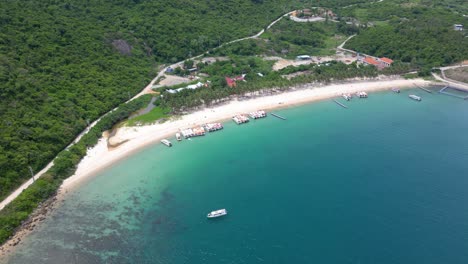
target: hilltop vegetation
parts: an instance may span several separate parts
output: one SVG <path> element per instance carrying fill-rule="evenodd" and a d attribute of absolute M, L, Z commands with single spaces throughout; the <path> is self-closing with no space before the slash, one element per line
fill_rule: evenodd
<path fill-rule="evenodd" d="M 341 14 L 345 16 L 356 16 L 366 23 L 370 22 L 376 25 L 361 31 L 359 35 L 348 42 L 345 47 L 360 52 L 381 57 L 385 56 L 411 65 L 427 74 L 432 67 L 446 65 L 463 60 L 468 58 L 468 41 L 463 32 L 453 31 L 453 25 L 459 23 L 464 24 L 468 23 L 468 19 L 436 3 L 432 5 L 429 1 L 425 4 L 415 2 L 394 0 L 396 1 L 386 1 L 378 4 L 358 7 L 342 10 Z"/>
<path fill-rule="evenodd" d="M 213 54 L 222 56 L 231 55 L 237 55 L 250 56 L 255 55 L 276 56 L 280 56 L 288 58 L 294 58 L 299 55 L 307 54 L 317 56 L 331 55 L 335 54 L 337 46 L 347 38 L 345 37 L 358 32 L 359 28 L 355 26 L 328 21 L 309 23 L 298 23 L 286 18 L 277 23 L 267 31 L 259 39 L 252 39 L 231 44 L 223 47 L 215 51 Z"/>
<path fill-rule="evenodd" d="M 158 62 L 173 62 L 201 52 L 220 43 L 258 31 L 271 20 L 282 13 L 287 1 L 252 1 L 248 0 L 224 1 L 194 1 L 183 0 L 161 1 L 74 1 L 66 3 L 49 0 L 32 1 L 2 1 L 0 12 L 0 119 L 0 199 L 30 175 L 28 165 L 37 172 L 73 139 L 90 122 L 135 94 L 155 76 Z"/>

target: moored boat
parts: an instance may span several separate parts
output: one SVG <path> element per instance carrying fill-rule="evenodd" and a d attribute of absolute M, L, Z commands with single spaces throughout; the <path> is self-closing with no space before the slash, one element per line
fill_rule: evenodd
<path fill-rule="evenodd" d="M 163 139 L 162 138 L 161 143 L 169 147 L 172 147 L 172 143 L 168 140 L 167 139 Z"/>
<path fill-rule="evenodd" d="M 395 87 L 391 89 L 393 90 L 392 91 L 396 93 L 400 93 L 400 89 Z"/>
<path fill-rule="evenodd" d="M 211 212 L 207 215 L 207 218 L 213 218 L 220 217 L 226 215 L 227 215 L 227 210 L 225 209 L 218 209 L 220 210 L 216 210 Z"/>
<path fill-rule="evenodd" d="M 177 141 L 181 141 L 182 139 L 182 137 L 180 133 L 178 133 L 180 132 L 176 133 L 176 137 Z"/>
<path fill-rule="evenodd" d="M 421 101 L 422 99 L 422 98 L 416 95 L 412 94 L 408 96 L 410 97 L 408 98 L 410 98 L 417 101 Z"/>

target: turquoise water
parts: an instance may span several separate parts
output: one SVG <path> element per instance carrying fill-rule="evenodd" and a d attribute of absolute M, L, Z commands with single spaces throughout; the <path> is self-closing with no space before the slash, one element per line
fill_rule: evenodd
<path fill-rule="evenodd" d="M 419 90 L 408 90 L 398 94 L 387 92 L 371 94 L 369 99 L 346 102 L 350 109 L 342 109 L 329 100 L 275 112 L 289 118 L 285 121 L 270 117 L 239 126 L 229 122 L 222 131 L 188 141 L 176 142 L 174 147 L 168 148 L 159 144 L 146 149 L 115 165 L 69 194 L 68 198 L 16 251 L 9 263 L 319 263 L 392 263 L 468 263 L 468 101 L 437 94 L 428 94 Z M 208 221 L 205 214 L 218 208 L 227 208 L 229 216 Z M 408 99 L 408 93 L 416 93 L 424 98 L 420 103 Z"/>

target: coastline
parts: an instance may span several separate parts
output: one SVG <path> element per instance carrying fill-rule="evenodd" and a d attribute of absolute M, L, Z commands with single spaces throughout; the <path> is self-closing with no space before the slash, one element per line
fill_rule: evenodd
<path fill-rule="evenodd" d="M 41 207 L 36 210 L 26 222 L 21 225 L 13 236 L 0 247 L 0 260 L 12 254 L 16 245 L 20 244 L 23 238 L 29 235 L 66 197 L 68 192 L 74 189 L 87 180 L 91 179 L 101 171 L 145 148 L 159 142 L 163 138 L 173 137 L 178 130 L 212 122 L 229 121 L 233 115 L 259 110 L 269 110 L 293 107 L 321 100 L 328 99 L 339 96 L 343 93 L 355 93 L 359 91 L 374 92 L 388 90 L 395 87 L 400 88 L 412 88 L 433 84 L 433 82 L 420 79 L 405 80 L 401 78 L 393 79 L 385 78 L 355 81 L 349 80 L 343 83 L 326 85 L 316 84 L 308 84 L 303 87 L 271 95 L 261 96 L 243 101 L 233 100 L 229 101 L 225 104 L 209 107 L 178 117 L 173 118 L 165 123 L 136 127 L 124 127 L 118 128 L 116 134 L 123 143 L 117 147 L 109 148 L 107 142 L 109 133 L 105 133 L 94 147 L 89 149 L 86 156 L 79 162 L 75 174 L 64 180 L 56 195 L 45 202 Z"/>
<path fill-rule="evenodd" d="M 270 110 L 295 106 L 339 96 L 343 93 L 355 93 L 359 91 L 372 92 L 386 90 L 396 87 L 401 88 L 407 88 L 431 84 L 431 82 L 420 79 L 395 79 L 391 80 L 386 79 L 382 80 L 371 80 L 339 84 L 321 85 L 307 85 L 306 88 L 289 91 L 277 94 L 259 97 L 242 101 L 234 100 L 230 101 L 225 104 L 206 108 L 180 117 L 176 119 L 172 119 L 163 123 L 137 127 L 125 127 L 119 128 L 115 136 L 119 138 L 123 143 L 117 147 L 109 149 L 107 145 L 107 138 L 101 138 L 97 144 L 92 148 L 88 150 L 87 154 L 78 165 L 75 174 L 65 180 L 60 188 L 59 193 L 63 194 L 79 185 L 84 180 L 89 178 L 115 163 L 150 145 L 154 144 L 167 137 L 173 137 L 175 133 L 182 129 L 211 122 L 217 122 L 230 119 L 233 115 L 259 110 Z M 62 195 L 58 195 L 60 199 Z"/>

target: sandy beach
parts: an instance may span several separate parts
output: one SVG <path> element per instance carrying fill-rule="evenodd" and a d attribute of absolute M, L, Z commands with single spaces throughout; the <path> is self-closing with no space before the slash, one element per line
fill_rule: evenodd
<path fill-rule="evenodd" d="M 61 188 L 61 194 L 65 193 L 83 180 L 88 178 L 94 175 L 101 170 L 145 147 L 160 141 L 162 138 L 171 137 L 181 129 L 188 128 L 210 122 L 220 121 L 228 119 L 237 114 L 250 112 L 261 109 L 266 110 L 295 106 L 317 100 L 321 100 L 341 95 L 343 93 L 355 93 L 359 91 L 363 91 L 370 92 L 390 89 L 394 87 L 405 88 L 414 87 L 415 85 L 424 86 L 431 83 L 421 79 L 404 80 L 406 79 L 380 80 L 374 80 L 354 82 L 342 84 L 334 84 L 325 86 L 315 85 L 310 85 L 304 89 L 290 91 L 278 94 L 240 101 L 235 100 L 223 105 L 205 109 L 175 118 L 164 123 L 138 127 L 125 127 L 119 128 L 115 136 L 121 141 L 126 141 L 114 149 L 108 149 L 107 138 L 101 138 L 96 146 L 88 150 L 87 154 L 79 164 L 75 174 L 69 178 L 65 180 Z"/>
<path fill-rule="evenodd" d="M 359 91 L 373 92 L 390 89 L 394 87 L 407 88 L 431 85 L 431 82 L 420 79 L 407 80 L 403 79 L 390 79 L 386 78 L 361 81 L 354 81 L 340 84 L 320 85 L 308 85 L 304 88 L 242 101 L 233 100 L 225 104 L 205 109 L 171 119 L 163 123 L 137 127 L 123 127 L 118 129 L 115 135 L 122 143 L 118 147 L 108 148 L 107 133 L 98 142 L 94 147 L 89 149 L 86 156 L 80 162 L 74 175 L 65 180 L 58 192 L 57 196 L 44 203 L 15 234 L 12 238 L 0 247 L 0 259 L 11 253 L 14 247 L 21 242 L 22 238 L 26 236 L 33 230 L 37 223 L 45 219 L 51 210 L 63 201 L 68 191 L 76 187 L 86 179 L 90 179 L 100 171 L 146 147 L 159 142 L 163 138 L 172 137 L 181 129 L 216 121 L 230 120 L 233 115 L 259 110 L 268 110 L 291 107 L 319 100 L 340 96 L 344 93 L 355 93 Z M 370 98 L 366 100 L 372 100 L 372 93 Z"/>

